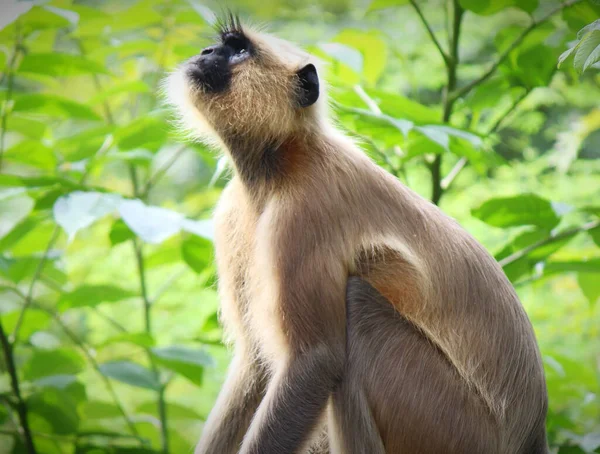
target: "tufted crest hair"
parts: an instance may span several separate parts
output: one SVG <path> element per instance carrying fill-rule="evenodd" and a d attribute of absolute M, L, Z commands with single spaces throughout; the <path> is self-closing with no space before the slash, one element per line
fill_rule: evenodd
<path fill-rule="evenodd" d="M 251 42 L 253 50 L 252 57 L 238 65 L 233 66 L 231 80 L 227 89 L 218 93 L 209 93 L 189 81 L 184 70 L 186 63 L 174 71 L 166 80 L 164 86 L 168 102 L 175 108 L 180 128 L 191 137 L 222 149 L 229 137 L 243 137 L 254 143 L 258 140 L 263 143 L 280 143 L 294 135 L 325 127 L 330 123 L 327 117 L 327 99 L 322 81 L 323 64 L 314 57 L 288 42 L 270 35 L 254 27 L 243 25 L 239 17 L 230 12 L 217 20 L 216 29 L 221 40 L 229 33 L 241 34 Z M 320 96 L 316 103 L 306 108 L 299 107 L 296 102 L 300 89 L 297 72 L 311 62 L 317 69 L 320 81 Z"/>

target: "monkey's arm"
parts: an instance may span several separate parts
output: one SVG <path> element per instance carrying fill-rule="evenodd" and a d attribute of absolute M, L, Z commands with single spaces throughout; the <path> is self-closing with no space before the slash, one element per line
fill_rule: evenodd
<path fill-rule="evenodd" d="M 195 454 L 232 454 L 237 453 L 243 438 L 250 424 L 252 417 L 264 395 L 265 385 L 265 374 L 261 367 L 252 360 L 249 353 L 239 348 L 229 368 L 227 379 L 204 427 L 202 437 L 195 450 Z"/>
<path fill-rule="evenodd" d="M 346 327 L 345 304 L 345 286 L 347 278 L 345 267 L 332 256 L 331 249 L 319 248 L 318 244 L 328 244 L 307 232 L 298 232 L 294 225 L 276 222 L 273 269 L 277 270 L 274 279 L 277 284 L 277 304 L 287 345 L 287 361 L 275 372 L 243 443 L 240 454 L 293 454 L 305 448 L 326 405 L 331 393 L 342 377 L 345 360 L 345 339 Z"/>

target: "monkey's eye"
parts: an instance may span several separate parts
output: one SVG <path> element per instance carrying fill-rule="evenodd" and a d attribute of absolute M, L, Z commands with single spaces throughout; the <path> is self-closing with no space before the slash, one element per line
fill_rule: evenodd
<path fill-rule="evenodd" d="M 232 50 L 234 54 L 243 54 L 248 51 L 247 47 L 247 40 L 241 37 L 234 35 L 227 35 L 224 40 L 224 44 Z"/>

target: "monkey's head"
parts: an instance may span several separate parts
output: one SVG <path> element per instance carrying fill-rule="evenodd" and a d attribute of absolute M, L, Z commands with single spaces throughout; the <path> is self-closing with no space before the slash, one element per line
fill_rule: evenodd
<path fill-rule="evenodd" d="M 242 26 L 238 18 L 230 14 L 226 20 L 220 22 L 218 26 L 219 37 L 216 43 L 203 49 L 199 54 L 186 61 L 168 80 L 168 96 L 179 112 L 186 128 L 203 139 L 218 138 L 225 141 L 231 137 L 254 138 L 264 140 L 283 140 L 287 137 L 319 122 L 325 101 L 314 58 L 287 42 Z"/>

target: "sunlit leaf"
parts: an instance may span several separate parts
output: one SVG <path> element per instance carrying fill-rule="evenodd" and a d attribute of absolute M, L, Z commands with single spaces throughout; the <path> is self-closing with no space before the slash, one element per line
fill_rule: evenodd
<path fill-rule="evenodd" d="M 574 57 L 574 66 L 579 72 L 583 72 L 590 66 L 600 60 L 600 30 L 594 30 L 587 33 L 581 40 L 577 47 Z"/>
<path fill-rule="evenodd" d="M 494 14 L 508 7 L 512 6 L 517 7 L 529 13 L 531 13 L 537 8 L 539 0 L 460 0 L 460 5 L 465 9 L 480 15 L 489 15 Z"/>
<path fill-rule="evenodd" d="M 49 425 L 53 434 L 63 435 L 72 434 L 77 431 L 79 424 L 79 418 L 77 413 L 76 402 L 67 392 L 58 389 L 44 388 L 43 390 L 34 394 L 28 398 L 27 403 L 28 410 L 32 416 L 31 424 L 35 430 L 37 423 L 36 418 L 42 418 L 45 423 L 43 427 Z"/>
<path fill-rule="evenodd" d="M 151 335 L 142 331 L 141 333 L 124 333 L 113 336 L 105 340 L 100 346 L 103 347 L 120 343 L 127 343 L 136 345 L 145 348 L 153 347 L 155 345 L 155 341 Z"/>
<path fill-rule="evenodd" d="M 62 77 L 85 74 L 107 74 L 106 69 L 101 65 L 80 55 L 60 53 L 36 53 L 27 53 L 19 65 L 19 72 L 42 74 L 57 77 Z"/>
<path fill-rule="evenodd" d="M 42 94 L 26 94 L 16 97 L 13 109 L 14 112 L 35 112 L 53 117 L 66 118 L 72 118 L 86 120 L 101 120 L 100 116 L 87 106 L 68 99 L 54 95 Z"/>
<path fill-rule="evenodd" d="M 184 217 L 180 214 L 173 211 L 158 207 L 154 207 L 148 206 L 139 200 L 124 200 L 119 206 L 119 212 L 123 220 L 131 230 L 146 242 L 156 244 L 160 243 L 180 231 Z"/>
<path fill-rule="evenodd" d="M 594 306 L 600 297 L 600 271 L 598 274 L 581 272 L 578 275 L 578 283 L 581 290 L 591 305 Z"/>
<path fill-rule="evenodd" d="M 160 387 L 160 384 L 155 374 L 148 369 L 136 363 L 128 361 L 111 361 L 113 362 L 102 363 L 99 367 L 101 373 L 108 377 L 127 384 L 137 387 L 149 389 L 157 391 Z"/>
<path fill-rule="evenodd" d="M 174 403 L 169 403 L 167 406 L 167 413 L 170 420 L 178 421 L 183 420 L 197 421 L 202 419 L 202 416 L 192 408 L 190 407 Z M 136 408 L 136 412 L 139 413 L 154 414 L 156 411 L 156 402 L 147 402 L 140 405 Z"/>
<path fill-rule="evenodd" d="M 59 198 L 54 205 L 53 210 L 53 215 L 56 222 L 63 228 L 71 239 L 78 231 L 89 226 L 99 219 L 116 210 L 119 206 L 122 199 L 119 195 L 106 193 L 76 191 Z"/>
<path fill-rule="evenodd" d="M 533 225 L 547 229 L 553 229 L 560 221 L 550 201 L 542 198 L 534 194 L 524 194 L 519 196 L 495 198 L 490 199 L 477 208 L 472 210 L 472 214 L 479 219 L 493 226 L 500 227 L 509 227 L 529 225 Z"/>
<path fill-rule="evenodd" d="M 3 7 L 2 13 L 2 17 L 0 20 L 0 30 L 7 26 L 7 25 L 11 23 L 31 9 L 34 5 L 34 1 L 20 1 L 8 0 L 6 4 Z"/>
<path fill-rule="evenodd" d="M 57 161 L 52 149 L 41 142 L 37 140 L 25 140 L 18 143 L 6 150 L 6 159 L 15 162 L 45 170 L 50 171 L 54 170 Z"/>
<path fill-rule="evenodd" d="M 78 287 L 74 290 L 63 295 L 60 301 L 60 307 L 62 310 L 79 307 L 94 307 L 103 303 L 112 303 L 133 297 L 137 294 L 130 291 L 114 285 L 105 284 L 101 285 L 86 284 Z"/>
<path fill-rule="evenodd" d="M 212 263 L 213 255 L 213 247 L 212 242 L 204 238 L 193 236 L 189 236 L 182 244 L 182 256 L 186 263 L 197 273 L 202 272 L 206 267 L 208 265 Z"/>
<path fill-rule="evenodd" d="M 392 7 L 405 5 L 409 4 L 409 0 L 372 0 L 369 6 L 369 11 L 371 11 L 388 8 Z"/>
<path fill-rule="evenodd" d="M 10 190 L 3 193 L 0 191 L 0 240 L 15 228 L 26 218 L 33 208 L 34 202 L 27 194 L 18 189 L 16 190 Z"/>
<path fill-rule="evenodd" d="M 109 233 L 109 237 L 112 245 L 115 245 L 135 238 L 135 234 L 121 219 L 117 219 L 113 224 Z"/>
<path fill-rule="evenodd" d="M 85 361 L 78 352 L 70 349 L 63 348 L 54 350 L 41 350 L 35 349 L 29 359 L 24 365 L 22 369 L 23 377 L 27 380 L 31 381 L 46 377 L 57 375 L 72 375 L 77 374 L 83 371 L 85 367 Z"/>
<path fill-rule="evenodd" d="M 202 384 L 203 371 L 205 366 L 213 366 L 212 358 L 202 350 L 181 346 L 170 346 L 168 347 L 160 347 L 152 348 L 152 353 L 156 360 L 160 365 L 180 374 L 199 386 Z"/>
<path fill-rule="evenodd" d="M 364 66 L 362 71 L 366 81 L 370 84 L 375 84 L 382 74 L 387 62 L 388 56 L 387 44 L 379 31 L 364 31 L 353 29 L 345 29 L 333 39 L 334 42 L 350 46 L 359 51 L 363 57 Z"/>
<path fill-rule="evenodd" d="M 333 58 L 351 69 L 358 74 L 362 73 L 363 69 L 363 56 L 359 51 L 345 44 L 335 43 L 324 43 L 320 45 L 320 49 Z"/>
<path fill-rule="evenodd" d="M 142 117 L 122 128 L 118 129 L 115 135 L 116 141 L 121 150 L 131 150 L 137 148 L 145 148 L 155 150 L 159 148 L 166 140 L 168 133 L 164 121 L 151 117 Z"/>

